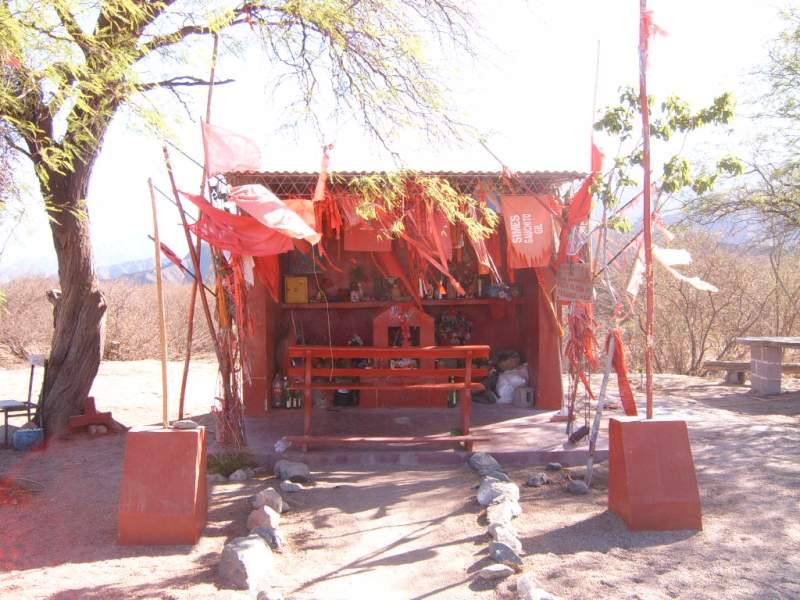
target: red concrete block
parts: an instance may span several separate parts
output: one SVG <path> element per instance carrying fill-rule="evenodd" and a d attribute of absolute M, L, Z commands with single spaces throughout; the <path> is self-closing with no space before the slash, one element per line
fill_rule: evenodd
<path fill-rule="evenodd" d="M 208 506 L 206 471 L 205 429 L 179 430 L 148 427 L 130 430 L 127 435 L 119 509 L 119 543 L 127 545 L 163 545 L 194 544 L 200 536 L 206 522 Z"/>
<path fill-rule="evenodd" d="M 609 419 L 609 474 L 608 507 L 625 521 L 630 530 L 702 530 L 700 497 L 687 430 L 686 421 L 645 420 L 635 417 Z"/>

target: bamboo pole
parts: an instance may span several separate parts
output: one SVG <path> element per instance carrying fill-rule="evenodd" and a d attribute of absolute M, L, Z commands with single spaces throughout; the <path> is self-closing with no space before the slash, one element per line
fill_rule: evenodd
<path fill-rule="evenodd" d="M 186 353 L 182 376 L 179 400 L 179 419 L 183 419 L 185 395 L 192 347 L 193 336 L 194 318 L 198 288 L 198 282 L 202 282 L 202 271 L 197 271 L 193 280 L 189 307 L 186 346 Z M 210 122 L 212 96 L 218 51 L 218 33 L 213 36 L 213 47 L 206 111 L 206 122 Z M 204 166 L 201 180 L 200 195 L 204 194 L 206 179 L 206 171 Z M 196 242 L 196 253 L 198 257 L 202 257 L 202 241 L 198 236 Z"/>
<path fill-rule="evenodd" d="M 159 327 L 160 349 L 162 372 L 162 424 L 165 429 L 169 428 L 168 409 L 167 355 L 165 312 L 162 278 L 160 241 L 157 218 L 157 211 L 152 179 L 148 179 L 149 188 L 151 199 L 153 221 L 155 264 L 157 291 L 157 299 L 159 319 Z"/>
<path fill-rule="evenodd" d="M 654 339 L 653 328 L 654 288 L 652 254 L 651 191 L 650 156 L 650 134 L 649 111 L 647 96 L 646 76 L 647 60 L 647 49 L 649 33 L 646 16 L 647 8 L 647 0 L 640 0 L 640 23 L 639 60 L 640 82 L 639 98 L 642 122 L 643 146 L 643 168 L 644 172 L 643 185 L 643 221 L 645 260 L 646 300 L 645 343 L 646 407 L 646 419 L 653 419 L 653 353 Z"/>

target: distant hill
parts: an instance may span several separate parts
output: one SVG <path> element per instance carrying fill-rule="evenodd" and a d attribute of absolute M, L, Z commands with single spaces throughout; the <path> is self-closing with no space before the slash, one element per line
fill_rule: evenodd
<path fill-rule="evenodd" d="M 140 284 L 146 284 L 155 283 L 154 258 L 147 258 L 138 260 L 128 261 L 98 268 L 97 273 L 100 281 L 127 280 Z M 178 283 L 191 283 L 192 277 L 185 273 L 167 258 L 162 258 L 162 277 L 165 282 Z M 201 250 L 200 265 L 204 280 L 213 279 L 213 270 L 211 253 L 207 245 L 203 244 Z M 187 254 L 182 260 L 183 266 L 190 272 L 194 271 L 191 256 Z"/>

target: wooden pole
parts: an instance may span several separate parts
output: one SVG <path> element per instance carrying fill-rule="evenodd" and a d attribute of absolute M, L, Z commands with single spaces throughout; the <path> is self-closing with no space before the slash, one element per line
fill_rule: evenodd
<path fill-rule="evenodd" d="M 647 10 L 647 0 L 640 0 L 640 29 L 639 52 L 640 88 L 639 98 L 642 122 L 643 146 L 643 168 L 644 172 L 643 183 L 643 219 L 646 291 L 645 352 L 646 398 L 646 419 L 653 419 L 653 357 L 654 337 L 653 330 L 654 288 L 652 254 L 651 191 L 650 152 L 650 134 L 649 111 L 647 96 L 646 76 L 647 62 L 647 49 L 649 33 L 646 14 Z"/>
<path fill-rule="evenodd" d="M 194 316 L 198 289 L 198 285 L 202 280 L 202 271 L 196 272 L 192 285 L 191 296 L 189 305 L 185 361 L 183 370 L 179 400 L 179 419 L 183 419 L 185 395 L 192 347 L 193 336 Z M 210 122 L 212 96 L 218 50 L 218 34 L 214 33 L 212 56 L 206 111 L 206 122 Z M 196 253 L 198 257 L 202 257 L 202 240 L 197 236 L 196 245 Z M 201 179 L 200 196 L 204 194 L 206 179 L 205 165 Z"/>
<path fill-rule="evenodd" d="M 599 432 L 609 378 L 612 365 L 614 352 L 616 351 L 615 342 L 615 338 L 611 334 L 608 344 L 604 374 L 600 390 L 597 399 L 597 403 L 594 420 L 589 441 L 589 455 L 585 475 L 585 482 L 588 488 L 591 486 L 593 467 L 597 440 Z"/>
<path fill-rule="evenodd" d="M 157 218 L 157 211 L 154 191 L 152 179 L 148 179 L 148 183 L 150 192 L 152 209 L 154 236 L 154 248 L 156 279 L 157 298 L 159 321 L 160 350 L 162 371 L 162 424 L 165 429 L 169 428 L 168 409 L 167 353 L 166 332 L 165 311 L 162 278 L 160 241 Z"/>

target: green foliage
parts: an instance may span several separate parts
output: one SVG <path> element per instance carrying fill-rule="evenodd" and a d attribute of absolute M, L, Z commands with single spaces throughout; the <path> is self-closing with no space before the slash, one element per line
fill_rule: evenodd
<path fill-rule="evenodd" d="M 243 468 L 253 468 L 259 465 L 254 456 L 248 452 L 234 451 L 211 454 L 209 454 L 207 460 L 207 471 L 210 473 L 216 473 L 228 477 L 234 472 Z"/>
<path fill-rule="evenodd" d="M 389 236 L 397 236 L 405 230 L 406 208 L 418 200 L 428 203 L 436 210 L 445 215 L 450 223 L 462 225 L 469 236 L 475 240 L 489 237 L 499 224 L 499 216 L 472 196 L 459 193 L 443 178 L 423 175 L 412 171 L 398 171 L 394 172 L 358 177 L 351 180 L 348 187 L 359 196 L 359 202 L 356 208 L 357 215 L 366 220 L 380 222 Z"/>
<path fill-rule="evenodd" d="M 608 210 L 619 206 L 622 197 L 628 195 L 630 189 L 640 187 L 641 183 L 632 175 L 633 170 L 643 165 L 643 147 L 641 137 L 641 116 L 638 96 L 633 88 L 627 87 L 621 90 L 619 104 L 606 108 L 594 126 L 595 130 L 602 132 L 618 140 L 620 144 L 620 153 L 614 159 L 613 165 L 602 181 L 596 183 L 594 192 Z M 651 113 L 650 128 L 651 139 L 667 142 L 682 134 L 684 143 L 688 134 L 707 126 L 717 126 L 729 124 L 734 116 L 735 101 L 732 94 L 724 93 L 713 100 L 710 105 L 694 111 L 687 102 L 676 96 L 671 96 L 659 104 L 653 96 L 648 97 L 648 105 Z M 733 156 L 725 156 L 717 162 L 712 172 L 697 171 L 685 156 L 677 154 L 670 157 L 661 167 L 661 193 L 674 194 L 690 189 L 697 194 L 704 194 L 711 190 L 722 176 L 736 176 L 743 172 L 743 164 Z M 612 220 L 614 228 L 623 231 L 626 225 Z"/>
<path fill-rule="evenodd" d="M 455 0 L 304 0 L 227 2 L 221 9 L 219 3 L 128 0 L 106 0 L 90 3 L 79 0 L 23 0 L 0 3 L 0 122 L 9 128 L 8 139 L 15 149 L 32 160 L 45 197 L 51 192 L 51 179 L 91 167 L 112 117 L 121 106 L 128 105 L 152 127 L 164 127 L 158 111 L 139 101 L 140 95 L 157 89 L 176 93 L 204 83 L 176 53 L 181 47 L 195 48 L 190 41 L 229 29 L 252 32 L 232 38 L 260 41 L 268 62 L 299 86 L 298 102 L 312 112 L 320 95 L 360 117 L 365 128 L 388 146 L 393 132 L 409 123 L 434 135 L 457 131 L 460 125 L 449 116 L 435 68 L 428 58 L 426 36 L 456 45 L 459 50 L 470 53 L 471 15 Z M 163 73 L 176 66 L 187 73 Z"/>

